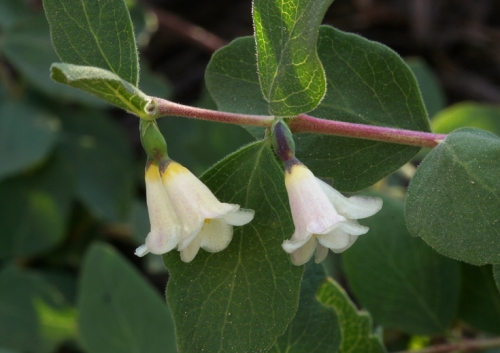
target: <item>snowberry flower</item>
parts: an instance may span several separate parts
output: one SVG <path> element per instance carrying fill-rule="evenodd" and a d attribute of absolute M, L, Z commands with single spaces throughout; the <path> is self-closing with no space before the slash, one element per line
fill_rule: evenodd
<path fill-rule="evenodd" d="M 176 214 L 165 189 L 163 186 L 158 165 L 149 160 L 146 167 L 146 173 L 145 177 L 147 205 L 151 227 L 151 231 L 146 238 L 145 244 L 136 249 L 135 255 L 142 257 L 150 252 L 154 254 L 163 254 L 168 252 L 176 247 L 180 239 L 182 230 L 182 225 Z"/>
<path fill-rule="evenodd" d="M 382 206 L 382 199 L 374 197 L 358 196 L 346 197 L 324 182 L 314 176 L 312 172 L 295 158 L 291 158 L 285 164 L 285 183 L 289 198 L 292 216 L 295 227 L 295 232 L 290 240 L 286 240 L 282 245 L 285 251 L 291 254 L 291 260 L 296 265 L 305 264 L 312 256 L 316 249 L 315 261 L 319 263 L 325 259 L 329 249 L 335 252 L 342 252 L 351 246 L 359 236 L 368 232 L 369 228 L 359 224 L 356 219 L 368 217 L 378 212 Z"/>
<path fill-rule="evenodd" d="M 208 187 L 197 178 L 187 169 L 181 165 L 171 160 L 167 160 L 160 168 L 163 185 L 175 211 L 183 227 L 183 232 L 178 244 L 178 249 L 184 262 L 190 262 L 198 252 L 200 247 L 210 252 L 217 252 L 226 248 L 232 239 L 233 231 L 233 226 L 240 226 L 248 223 L 254 218 L 254 210 L 241 209 L 239 205 L 234 204 L 222 203 L 215 197 Z"/>

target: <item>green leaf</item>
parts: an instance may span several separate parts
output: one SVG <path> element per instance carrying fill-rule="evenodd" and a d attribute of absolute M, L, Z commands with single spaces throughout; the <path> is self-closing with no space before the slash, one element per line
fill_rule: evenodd
<path fill-rule="evenodd" d="M 482 103 L 466 102 L 456 104 L 442 111 L 433 119 L 432 124 L 434 131 L 438 133 L 449 133 L 461 127 L 473 127 L 482 129 L 496 134 L 500 136 L 500 106 L 490 105 Z"/>
<path fill-rule="evenodd" d="M 93 95 L 105 101 L 128 111 L 140 117 L 146 117 L 148 114 L 148 109 L 151 99 L 134 86 L 109 71 L 95 67 L 90 67 L 59 63 L 56 63 L 51 65 L 51 77 L 54 81 L 68 85 L 72 87 L 77 88 Z"/>
<path fill-rule="evenodd" d="M 500 180 L 498 176 L 500 168 L 500 137 L 487 132 L 470 128 L 463 128 L 452 133 L 423 160 L 416 172 L 408 189 L 405 214 L 407 225 L 411 234 L 420 237 L 439 252 L 449 257 L 478 265 L 490 263 L 500 263 L 500 218 L 498 210 L 500 209 Z"/>
<path fill-rule="evenodd" d="M 279 337 L 273 348 L 268 352 L 272 353 L 291 352 L 298 353 L 302 352 L 307 353 L 322 352 L 337 352 L 340 346 L 341 336 L 340 322 L 335 311 L 331 307 L 327 307 L 317 300 L 316 295 L 319 288 L 327 279 L 325 272 L 322 266 L 318 265 L 313 262 L 309 262 L 306 266 L 306 269 L 301 284 L 299 307 L 297 313 L 289 325 L 284 335 Z"/>
<path fill-rule="evenodd" d="M 13 102 L 4 103 L 0 108 L 0 180 L 8 175 L 21 171 L 46 158 L 54 145 L 59 131 L 59 121 L 52 117 L 31 106 L 28 102 Z"/>
<path fill-rule="evenodd" d="M 204 174 L 202 179 L 221 201 L 239 204 L 243 207 L 255 210 L 255 219 L 247 225 L 235 228 L 232 241 L 226 250 L 216 253 L 209 253 L 202 250 L 191 263 L 183 263 L 177 252 L 172 252 L 163 257 L 171 276 L 167 288 L 167 299 L 173 314 L 177 335 L 177 340 L 180 352 L 254 352 L 265 351 L 273 345 L 277 337 L 282 335 L 297 309 L 300 281 L 303 268 L 292 265 L 288 255 L 281 247 L 283 240 L 290 237 L 293 231 L 283 179 L 283 171 L 276 161 L 268 141 L 251 144 L 227 157 Z"/>
<path fill-rule="evenodd" d="M 426 131 L 430 131 L 426 111 L 415 78 L 402 59 L 390 49 L 378 43 L 369 41 L 358 36 L 341 32 L 329 27 L 321 27 L 318 45 L 318 52 L 326 72 L 328 88 L 326 96 L 316 110 L 310 113 L 313 116 L 350 122 Z M 308 166 L 317 176 L 334 178 L 334 187 L 343 191 L 356 191 L 366 188 L 396 170 L 407 162 L 419 151 L 417 147 L 350 138 L 308 134 L 296 134 L 295 138 L 298 158 Z M 250 37 L 238 39 L 216 52 L 207 68 L 206 77 L 207 86 L 219 109 L 223 111 L 263 115 L 267 114 L 267 103 L 260 92 L 255 55 L 254 43 Z M 253 130 L 254 134 L 259 138 L 263 137 L 263 132 Z"/>
<path fill-rule="evenodd" d="M 56 154 L 42 169 L 29 176 L 7 180 L 0 184 L 0 244 L 0 258 L 8 258 L 32 256 L 43 253 L 57 246 L 63 239 L 74 193 L 74 177 L 71 170 L 60 155 Z"/>
<path fill-rule="evenodd" d="M 1 48 L 7 60 L 28 80 L 30 84 L 43 93 L 61 101 L 78 102 L 87 105 L 102 107 L 106 105 L 104 102 L 76 89 L 63 86 L 55 82 L 50 78 L 49 69 L 51 64 L 59 60 L 51 44 L 49 27 L 43 14 L 26 17 L 21 22 L 5 33 L 5 39 Z"/>
<path fill-rule="evenodd" d="M 406 60 L 406 62 L 416 78 L 429 116 L 431 118 L 435 116 L 439 112 L 446 107 L 446 102 L 445 95 L 441 87 L 438 79 L 433 71 L 422 58 L 414 57 Z"/>
<path fill-rule="evenodd" d="M 138 83 L 138 57 L 132 24 L 128 10 L 123 0 L 43 0 L 45 12 L 50 25 L 52 42 L 57 53 L 61 60 L 66 63 L 85 66 L 94 66 L 110 71 L 136 87 Z"/>
<path fill-rule="evenodd" d="M 76 320 L 74 311 L 69 308 L 58 291 L 46 282 L 37 274 L 11 267 L 0 272 L 0 328 L 0 340 L 2 347 L 25 352 L 27 351 L 37 353 L 51 352 L 65 339 L 72 336 L 76 333 Z"/>
<path fill-rule="evenodd" d="M 169 310 L 158 294 L 141 276 L 134 268 L 110 247 L 102 244 L 96 244 L 89 249 L 84 259 L 80 285 L 80 294 L 78 303 L 80 332 L 83 345 L 89 352 L 98 353 L 125 353 L 132 352 L 171 353 L 176 352 L 173 325 Z"/>
<path fill-rule="evenodd" d="M 372 327 L 371 317 L 368 313 L 362 312 L 358 312 L 355 306 L 341 287 L 332 279 L 328 279 L 320 288 L 317 294 L 318 300 L 325 305 L 331 307 L 336 311 L 341 323 L 342 333 L 342 341 L 339 353 L 359 352 L 368 353 L 384 353 L 386 352 L 379 338 L 375 336 L 371 333 Z"/>
<path fill-rule="evenodd" d="M 394 52 L 384 45 L 367 40 L 359 36 L 342 32 L 330 27 L 323 26 L 320 30 L 318 45 L 318 52 L 325 69 L 328 85 L 327 94 L 320 104 L 310 115 L 325 119 L 422 131 L 430 131 L 427 114 L 414 76 L 402 59 Z M 333 178 L 335 188 L 344 191 L 356 191 L 366 188 L 396 170 L 410 160 L 419 151 L 418 147 L 341 137 L 323 135 L 301 134 L 296 136 L 297 157 L 313 171 L 317 176 Z"/>
<path fill-rule="evenodd" d="M 98 110 L 83 110 L 72 113 L 67 113 L 61 116 L 66 137 L 63 142 L 61 148 L 67 160 L 73 167 L 76 173 L 78 198 L 97 216 L 109 221 L 120 221 L 126 219 L 132 204 L 134 175 L 130 172 L 134 169 L 132 159 L 133 153 L 123 129 Z"/>
<path fill-rule="evenodd" d="M 324 71 L 316 49 L 318 30 L 325 12 L 333 0 L 297 0 L 281 2 L 262 0 L 254 0 L 253 5 L 253 16 L 257 49 L 257 61 L 260 84 L 264 97 L 269 104 L 269 112 L 276 116 L 292 116 L 309 111 L 315 108 L 324 96 L 326 91 L 326 81 Z"/>
<path fill-rule="evenodd" d="M 382 210 L 375 215 L 360 222 L 371 229 L 366 235 L 360 236 L 354 245 L 343 254 L 343 261 L 350 287 L 363 306 L 369 311 L 377 322 L 389 328 L 395 328 L 414 335 L 422 335 L 442 333 L 450 326 L 456 314 L 459 298 L 460 278 L 459 263 L 438 254 L 420 239 L 412 237 L 407 231 L 404 220 L 403 204 L 387 197 L 383 197 L 384 204 Z"/>
<path fill-rule="evenodd" d="M 492 266 L 489 265 L 478 267 L 462 263 L 461 269 L 462 275 L 462 285 L 459 310 L 459 317 L 475 328 L 496 334 L 500 334 L 500 294 L 497 289 L 493 277 Z"/>

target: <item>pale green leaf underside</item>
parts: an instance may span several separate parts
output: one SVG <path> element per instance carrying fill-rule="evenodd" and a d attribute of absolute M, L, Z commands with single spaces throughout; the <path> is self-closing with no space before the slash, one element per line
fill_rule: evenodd
<path fill-rule="evenodd" d="M 80 292 L 77 307 L 79 311 L 79 330 L 83 344 L 89 352 L 99 353 L 176 352 L 172 320 L 168 308 L 158 294 L 131 265 L 123 259 L 110 247 L 106 245 L 96 244 L 91 247 L 84 259 L 80 287 Z"/>
<path fill-rule="evenodd" d="M 500 181 L 498 177 L 500 168 L 500 137 L 487 132 L 471 128 L 464 128 L 451 133 L 445 141 L 431 151 L 418 168 L 409 187 L 406 203 L 405 215 L 408 228 L 414 236 L 419 236 L 439 252 L 449 257 L 478 265 L 490 263 L 496 264 L 500 263 Z"/>
<path fill-rule="evenodd" d="M 288 255 L 281 247 L 283 240 L 289 238 L 293 232 L 293 227 L 289 214 L 288 202 L 283 180 L 283 171 L 277 163 L 268 141 L 254 143 L 225 158 L 204 174 L 201 178 L 222 202 L 234 203 L 255 210 L 255 218 L 247 226 L 235 227 L 233 238 L 227 249 L 217 253 L 211 253 L 201 250 L 191 263 L 182 263 L 177 252 L 172 252 L 163 257 L 171 276 L 167 288 L 167 299 L 173 314 L 176 329 L 179 352 L 256 352 L 265 351 L 273 345 L 277 337 L 282 335 L 297 309 L 300 281 L 303 268 L 292 265 Z"/>
<path fill-rule="evenodd" d="M 108 0 L 104 1 L 86 0 L 43 0 L 45 12 L 51 28 L 52 42 L 57 53 L 63 62 L 77 65 L 98 67 L 110 71 L 136 87 L 138 83 L 138 56 L 132 24 L 128 10 L 124 0 Z"/>
<path fill-rule="evenodd" d="M 316 51 L 317 31 L 325 12 L 333 0 L 300 0 L 282 1 L 254 0 L 253 5 L 253 16 L 257 49 L 257 58 L 261 89 L 266 100 L 269 104 L 269 112 L 276 116 L 292 116 L 309 111 L 315 108 L 324 96 L 326 89 L 326 82 L 323 68 Z"/>
<path fill-rule="evenodd" d="M 60 63 L 56 63 L 51 66 L 51 76 L 54 81 L 80 89 L 116 106 L 126 110 L 140 117 L 147 116 L 146 108 L 151 100 L 137 88 L 111 72 L 100 68 Z"/>
<path fill-rule="evenodd" d="M 343 289 L 333 279 L 328 279 L 320 288 L 317 294 L 318 300 L 325 305 L 334 309 L 339 317 L 342 330 L 342 339 L 339 353 L 351 353 L 355 352 L 372 353 L 386 353 L 385 349 L 379 339 L 371 333 L 372 326 L 371 319 L 368 313 L 362 313 L 358 312 L 355 306 L 351 301 Z"/>
<path fill-rule="evenodd" d="M 373 216 L 359 222 L 370 228 L 368 233 L 359 237 L 354 246 L 347 250 L 343 255 L 344 266 L 349 283 L 356 297 L 369 312 L 377 322 L 388 328 L 394 328 L 412 334 L 420 335 L 442 333 L 450 326 L 456 315 L 460 290 L 460 273 L 458 263 L 437 253 L 420 239 L 412 237 L 406 229 L 402 204 L 388 197 L 383 197 L 384 204 L 382 210 Z"/>
<path fill-rule="evenodd" d="M 293 319 L 290 323 L 284 335 L 279 338 L 269 353 L 283 353 L 287 352 L 302 353 L 315 353 L 336 352 L 340 346 L 341 336 L 341 329 L 339 320 L 334 309 L 324 305 L 317 300 L 316 295 L 319 288 L 326 280 L 326 275 L 322 266 L 310 261 L 307 265 L 301 284 L 301 288 L 298 311 Z"/>

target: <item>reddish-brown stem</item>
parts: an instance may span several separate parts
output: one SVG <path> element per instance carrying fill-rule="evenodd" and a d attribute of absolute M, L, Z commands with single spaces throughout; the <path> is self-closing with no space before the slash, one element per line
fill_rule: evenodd
<path fill-rule="evenodd" d="M 314 133 L 374 140 L 378 141 L 423 147 L 435 147 L 446 138 L 446 135 L 377 126 L 351 123 L 315 118 L 305 114 L 301 114 L 296 117 L 287 120 L 292 133 Z M 227 123 L 253 126 L 270 127 L 275 119 L 273 116 L 238 114 L 211 110 L 192 107 L 174 103 L 160 98 L 152 98 L 157 105 L 157 116 L 178 116 Z"/>
<path fill-rule="evenodd" d="M 488 348 L 500 347 L 500 338 L 495 338 L 493 339 L 471 340 L 467 340 L 461 341 L 457 343 L 444 344 L 428 347 L 422 350 L 402 351 L 397 353 L 445 353 L 458 351 L 461 352 L 471 352 Z"/>
<path fill-rule="evenodd" d="M 253 115 L 231 113 L 218 111 L 193 107 L 183 105 L 175 103 L 159 98 L 155 98 L 153 99 L 157 106 L 159 116 L 178 116 L 225 123 L 245 125 L 253 126 L 270 127 L 275 118 L 271 116 Z"/>
<path fill-rule="evenodd" d="M 304 114 L 302 114 L 288 122 L 292 133 L 315 133 L 358 138 L 409 145 L 424 147 L 435 147 L 446 138 L 447 135 L 430 133 L 418 131 L 400 129 L 369 125 L 342 122 L 331 120 L 320 119 Z"/>

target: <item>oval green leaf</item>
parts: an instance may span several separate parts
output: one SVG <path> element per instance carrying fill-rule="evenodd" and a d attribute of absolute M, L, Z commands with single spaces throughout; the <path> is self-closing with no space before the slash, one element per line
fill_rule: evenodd
<path fill-rule="evenodd" d="M 490 263 L 500 263 L 500 181 L 498 177 L 500 169 L 500 137 L 487 132 L 471 128 L 463 128 L 452 133 L 423 160 L 416 172 L 409 187 L 406 202 L 405 216 L 408 228 L 412 235 L 420 237 L 439 252 L 449 257 L 478 265 Z"/>

